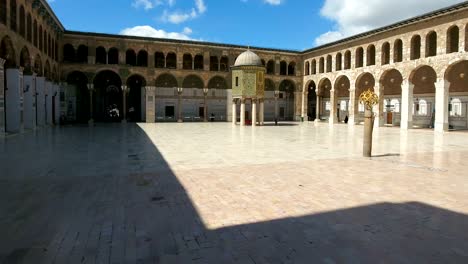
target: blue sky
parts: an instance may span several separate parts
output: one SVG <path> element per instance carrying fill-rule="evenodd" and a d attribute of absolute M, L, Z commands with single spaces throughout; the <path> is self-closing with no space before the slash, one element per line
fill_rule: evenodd
<path fill-rule="evenodd" d="M 79 0 L 53 0 L 48 2 L 67 30 L 92 32 L 186 39 L 274 48 L 302 50 L 398 21 L 440 8 L 462 2 L 464 0 L 368 0 L 364 1 L 360 0 Z"/>

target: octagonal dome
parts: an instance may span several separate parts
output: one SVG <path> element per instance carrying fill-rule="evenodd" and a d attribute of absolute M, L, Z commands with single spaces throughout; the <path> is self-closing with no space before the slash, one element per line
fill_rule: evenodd
<path fill-rule="evenodd" d="M 259 56 L 253 52 L 252 52 L 249 50 L 246 51 L 239 55 L 235 62 L 234 66 L 263 66 L 262 62 Z"/>

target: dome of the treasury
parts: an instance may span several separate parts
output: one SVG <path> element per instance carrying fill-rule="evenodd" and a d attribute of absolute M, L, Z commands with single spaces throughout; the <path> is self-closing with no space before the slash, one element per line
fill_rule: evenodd
<path fill-rule="evenodd" d="M 259 56 L 253 52 L 252 52 L 249 50 L 246 51 L 239 55 L 235 62 L 234 66 L 263 66 L 262 62 Z"/>

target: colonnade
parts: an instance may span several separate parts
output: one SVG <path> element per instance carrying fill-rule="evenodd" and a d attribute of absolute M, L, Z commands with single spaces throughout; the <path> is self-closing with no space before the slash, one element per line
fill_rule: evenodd
<path fill-rule="evenodd" d="M 240 126 L 246 126 L 246 101 L 249 100 L 251 101 L 251 126 L 258 126 L 256 125 L 264 126 L 264 99 L 248 98 L 250 99 L 244 98 L 236 98 L 232 100 L 232 122 L 235 126 L 237 123 L 237 102 L 240 101 Z"/>

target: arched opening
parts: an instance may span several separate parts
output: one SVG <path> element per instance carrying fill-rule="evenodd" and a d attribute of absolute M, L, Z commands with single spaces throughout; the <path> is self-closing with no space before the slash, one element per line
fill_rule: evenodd
<path fill-rule="evenodd" d="M 356 83 L 355 93 L 354 108 L 355 122 L 358 123 L 362 122 L 364 119 L 364 112 L 365 110 L 364 105 L 359 102 L 359 96 L 365 91 L 369 90 L 374 91 L 375 83 L 375 79 L 371 73 L 366 72 L 362 74 L 357 78 Z"/>
<path fill-rule="evenodd" d="M 450 85 L 449 90 L 449 98 L 448 102 L 449 116 L 449 128 L 456 130 L 462 130 L 468 129 L 468 60 L 464 60 L 451 65 L 447 70 L 445 74 L 445 79 L 449 81 Z"/>
<path fill-rule="evenodd" d="M 219 69 L 219 61 L 217 56 L 210 56 L 210 71 L 218 71 Z"/>
<path fill-rule="evenodd" d="M 31 74 L 32 72 L 31 58 L 30 56 L 29 49 L 28 51 L 27 47 L 23 47 L 20 54 L 20 66 L 24 68 L 24 74 Z"/>
<path fill-rule="evenodd" d="M 323 64 L 325 64 L 324 59 L 322 56 L 319 60 L 319 73 L 324 73 L 324 69 L 325 65 Z"/>
<path fill-rule="evenodd" d="M 295 74 L 296 63 L 294 62 L 290 62 L 288 65 L 288 75 L 290 76 L 294 76 Z"/>
<path fill-rule="evenodd" d="M 30 13 L 27 14 L 26 29 L 26 37 L 29 42 L 32 43 L 32 18 Z"/>
<path fill-rule="evenodd" d="M 332 57 L 333 56 L 329 55 L 327 57 L 326 67 L 327 69 L 327 73 L 332 72 Z"/>
<path fill-rule="evenodd" d="M 332 89 L 331 81 L 327 78 L 320 80 L 317 91 L 317 93 L 319 100 L 318 102 L 319 106 L 318 108 L 319 114 L 318 113 L 319 119 L 327 119 L 330 117 L 331 105 L 331 87 Z"/>
<path fill-rule="evenodd" d="M 347 70 L 351 69 L 351 53 L 349 50 L 345 52 L 345 58 L 344 65 L 344 69 Z"/>
<path fill-rule="evenodd" d="M 49 55 L 48 52 L 49 45 L 48 40 L 48 32 L 44 30 L 43 37 L 44 38 L 43 41 L 43 49 L 42 51 L 47 55 Z"/>
<path fill-rule="evenodd" d="M 68 121 L 74 121 L 78 123 L 87 123 L 90 118 L 90 100 L 88 88 L 88 80 L 86 76 L 83 72 L 76 71 L 71 73 L 67 76 L 67 82 L 69 86 L 67 88 L 66 117 Z"/>
<path fill-rule="evenodd" d="M 203 55 L 201 55 L 199 54 L 195 56 L 194 61 L 194 70 L 203 70 L 204 68 L 204 59 Z"/>
<path fill-rule="evenodd" d="M 191 70 L 193 69 L 193 65 L 192 56 L 191 54 L 184 54 L 183 57 L 183 69 L 186 70 Z"/>
<path fill-rule="evenodd" d="M 366 61 L 367 66 L 372 66 L 376 64 L 376 50 L 374 45 L 369 45 L 367 48 L 367 63 Z"/>
<path fill-rule="evenodd" d="M 307 61 L 305 64 L 304 71 L 304 75 L 310 75 L 310 63 Z"/>
<path fill-rule="evenodd" d="M 19 11 L 19 33 L 24 39 L 25 37 L 26 30 L 25 28 L 25 24 L 26 20 L 25 15 L 25 10 L 23 5 L 21 5 Z"/>
<path fill-rule="evenodd" d="M 281 61 L 280 64 L 280 75 L 287 75 L 287 65 L 286 61 Z"/>
<path fill-rule="evenodd" d="M 314 75 L 317 73 L 316 67 L 317 65 L 315 64 L 317 64 L 315 59 L 313 59 L 311 63 L 311 74 Z"/>
<path fill-rule="evenodd" d="M 136 66 L 136 54 L 134 50 L 132 49 L 128 49 L 126 52 L 126 65 L 135 66 Z"/>
<path fill-rule="evenodd" d="M 356 68 L 360 68 L 363 67 L 364 59 L 364 52 L 362 47 L 358 47 L 360 48 L 357 48 L 356 53 L 355 64 L 356 62 Z"/>
<path fill-rule="evenodd" d="M 48 60 L 47 60 L 44 67 L 44 76 L 46 79 L 50 81 L 51 79 L 51 75 L 50 64 Z"/>
<path fill-rule="evenodd" d="M 401 111 L 400 107 L 402 98 L 402 91 L 401 87 L 403 80 L 401 73 L 398 70 L 392 69 L 383 73 L 383 74 L 380 80 L 380 83 L 383 89 L 383 100 L 380 101 L 385 102 L 383 106 L 379 106 L 381 110 L 384 113 L 382 123 L 380 124 L 386 125 L 399 126 L 401 123 Z"/>
<path fill-rule="evenodd" d="M 438 55 L 437 54 L 437 33 L 433 31 L 429 33 L 428 33 L 426 37 L 426 57 L 430 57 Z"/>
<path fill-rule="evenodd" d="M 279 98 L 279 119 L 281 120 L 285 120 L 290 121 L 294 120 L 294 109 L 295 111 L 294 98 L 295 86 L 293 82 L 289 80 L 284 80 L 280 83 L 279 88 L 280 93 Z"/>
<path fill-rule="evenodd" d="M 121 121 L 123 116 L 123 111 L 122 82 L 119 75 L 111 70 L 105 70 L 98 73 L 94 79 L 95 96 L 93 97 L 94 103 L 93 105 L 94 107 L 93 113 L 95 120 L 102 122 L 112 122 Z"/>
<path fill-rule="evenodd" d="M 140 50 L 138 53 L 137 57 L 136 66 L 143 67 L 147 67 L 148 65 L 148 55 L 147 51 L 143 50 Z"/>
<path fill-rule="evenodd" d="M 390 44 L 387 42 L 386 42 L 382 45 L 381 58 L 381 64 L 384 65 L 390 64 Z"/>
<path fill-rule="evenodd" d="M 344 122 L 347 116 L 349 119 L 349 111 L 348 113 L 349 105 L 349 97 L 350 81 L 348 77 L 344 76 L 339 76 L 335 82 L 335 86 L 334 86 L 336 101 L 335 99 L 336 104 L 331 107 L 335 107 L 338 122 Z"/>
<path fill-rule="evenodd" d="M 87 63 L 88 61 L 88 47 L 84 45 L 80 45 L 78 48 L 77 52 L 76 61 L 79 63 Z"/>
<path fill-rule="evenodd" d="M 228 72 L 229 70 L 229 58 L 225 56 L 222 56 L 220 62 L 220 71 L 224 72 Z"/>
<path fill-rule="evenodd" d="M 7 25 L 7 0 L 0 0 L 0 23 Z"/>
<path fill-rule="evenodd" d="M 446 52 L 449 53 L 454 53 L 459 51 L 459 29 L 457 26 L 453 26 L 449 28 L 447 32 L 447 43 Z"/>
<path fill-rule="evenodd" d="M 130 122 L 141 122 L 142 120 L 142 90 L 146 85 L 146 80 L 142 76 L 138 75 L 131 75 L 127 80 L 127 88 L 129 89 L 127 97 L 126 105 L 127 109 L 124 110 L 127 111 L 127 117 Z"/>
<path fill-rule="evenodd" d="M 208 85 L 207 87 L 211 89 L 220 89 L 224 90 L 228 89 L 228 85 L 227 84 L 226 79 L 220 76 L 215 76 L 209 80 Z"/>
<path fill-rule="evenodd" d="M 0 58 L 1 58 L 5 59 L 4 68 L 6 69 L 11 68 L 15 68 L 17 67 L 16 54 L 13 44 L 10 38 L 10 37 L 7 36 L 2 39 L 0 46 Z"/>
<path fill-rule="evenodd" d="M 310 81 L 308 85 L 307 84 L 308 98 L 307 112 L 308 120 L 315 120 L 316 118 L 316 114 L 317 106 L 316 104 L 317 102 L 316 85 L 314 81 Z"/>
<path fill-rule="evenodd" d="M 175 53 L 171 52 L 167 54 L 166 59 L 166 68 L 171 69 L 176 69 L 177 67 L 177 55 Z"/>
<path fill-rule="evenodd" d="M 155 62 L 155 68 L 164 68 L 165 66 L 165 58 L 164 53 L 160 52 L 155 52 L 154 56 Z"/>
<path fill-rule="evenodd" d="M 75 51 L 74 47 L 70 44 L 65 44 L 63 48 L 63 62 L 66 62 L 71 63 L 75 62 Z"/>
<path fill-rule="evenodd" d="M 17 31 L 17 4 L 16 0 L 10 0 L 10 29 L 15 32 Z"/>
<path fill-rule="evenodd" d="M 119 50 L 116 48 L 110 48 L 107 57 L 108 55 L 108 59 L 107 63 L 112 65 L 116 65 L 119 64 Z M 105 53 L 105 50 L 104 51 Z"/>
<path fill-rule="evenodd" d="M 157 88 L 174 88 L 179 87 L 177 80 L 172 74 L 165 73 L 160 75 L 156 78 L 155 84 Z"/>
<path fill-rule="evenodd" d="M 275 64 L 273 60 L 269 60 L 267 64 L 266 70 L 267 72 L 267 74 L 275 74 Z"/>
<path fill-rule="evenodd" d="M 96 59 L 96 64 L 106 64 L 107 62 L 107 56 L 106 51 L 104 47 L 97 47 L 96 50 L 96 56 L 95 61 Z"/>
<path fill-rule="evenodd" d="M 39 27 L 38 38 L 38 49 L 42 51 L 43 49 L 43 32 L 41 24 Z"/>
<path fill-rule="evenodd" d="M 198 76 L 194 75 L 190 75 L 186 77 L 185 77 L 183 81 L 182 87 L 184 88 L 188 88 L 203 89 L 204 87 L 204 83 L 202 79 Z"/>
<path fill-rule="evenodd" d="M 342 55 L 341 53 L 337 53 L 335 61 L 335 67 L 336 71 L 338 71 L 342 70 Z"/>
<path fill-rule="evenodd" d="M 42 60 L 39 54 L 37 54 L 34 60 L 34 71 L 37 75 L 38 76 L 43 76 L 42 61 Z"/>
<path fill-rule="evenodd" d="M 435 116 L 435 83 L 437 80 L 437 75 L 435 71 L 432 67 L 424 65 L 414 70 L 410 75 L 409 81 L 414 85 L 413 92 L 413 109 L 411 109 L 413 112 L 413 126 L 419 127 L 430 128 L 434 128 Z M 414 115 L 419 111 L 414 111 L 414 108 L 417 108 L 417 103 L 422 100 L 426 101 L 425 102 L 427 107 L 426 115 Z"/>
<path fill-rule="evenodd" d="M 411 40 L 411 44 L 410 59 L 413 60 L 420 59 L 421 55 L 421 37 L 418 35 L 414 35 Z"/>
<path fill-rule="evenodd" d="M 394 62 L 402 62 L 403 60 L 403 43 L 401 39 L 397 39 L 394 43 Z"/>
<path fill-rule="evenodd" d="M 36 47 L 38 47 L 38 31 L 37 20 L 34 20 L 33 29 L 33 45 Z"/>

